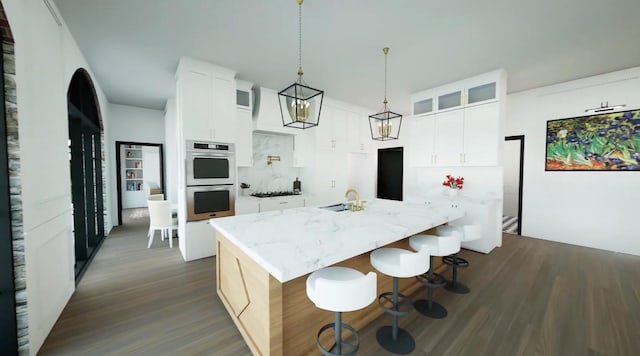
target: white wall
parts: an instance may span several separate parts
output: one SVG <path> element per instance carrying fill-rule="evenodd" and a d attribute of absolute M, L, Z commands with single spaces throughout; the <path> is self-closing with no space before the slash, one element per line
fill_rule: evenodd
<path fill-rule="evenodd" d="M 637 223 L 637 203 L 640 199 L 640 173 L 634 172 L 545 172 L 546 130 L 546 121 L 556 119 L 585 115 L 585 109 L 599 106 L 601 102 L 607 101 L 611 104 L 626 104 L 628 109 L 640 108 L 640 67 L 508 95 L 506 135 L 525 135 L 523 210 L 522 233 L 526 236 L 591 247 L 640 255 L 640 227 Z"/>
<path fill-rule="evenodd" d="M 25 255 L 30 353 L 35 354 L 38 350 L 75 289 L 73 239 L 71 217 L 71 199 L 68 148 L 67 88 L 73 73 L 81 67 L 91 71 L 65 25 L 59 27 L 42 0 L 3 1 L 3 4 L 15 39 L 16 77 L 19 123 L 23 215 L 25 238 Z M 108 120 L 107 101 L 98 83 L 94 81 L 105 127 Z M 105 208 L 111 203 L 107 199 Z"/>
<path fill-rule="evenodd" d="M 108 174 L 111 180 L 111 199 L 114 203 L 111 207 L 111 215 L 113 225 L 117 225 L 117 204 L 115 204 L 117 197 L 115 159 L 115 141 L 123 141 L 147 143 L 157 143 L 164 144 L 165 140 L 165 132 L 164 115 L 163 111 L 115 104 L 109 104 L 110 124 L 110 135 L 107 150 L 113 158 L 111 163 L 113 168 Z"/>
<path fill-rule="evenodd" d="M 176 100 L 172 98 L 167 101 L 165 108 L 164 125 L 165 123 L 165 149 L 164 153 L 165 157 L 165 189 L 166 187 L 165 195 L 166 199 L 170 201 L 174 204 L 177 204 L 178 178 L 178 153 L 177 155 L 178 145 L 177 112 Z"/>

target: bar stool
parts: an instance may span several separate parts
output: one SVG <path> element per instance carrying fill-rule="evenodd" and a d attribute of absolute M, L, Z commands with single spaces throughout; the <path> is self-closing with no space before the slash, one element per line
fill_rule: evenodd
<path fill-rule="evenodd" d="M 444 288 L 451 292 L 459 294 L 466 294 L 470 292 L 470 289 L 465 285 L 457 281 L 457 268 L 465 268 L 469 266 L 469 262 L 465 259 L 458 257 L 457 253 L 449 256 L 443 257 L 443 262 L 448 265 L 452 266 L 452 280 L 448 281 L 447 282 Z M 438 235 L 450 236 L 450 235 L 455 234 L 461 237 L 461 242 L 466 242 L 480 239 L 482 236 L 482 225 L 475 223 L 477 224 L 472 224 L 460 226 L 441 226 L 437 228 Z"/>
<path fill-rule="evenodd" d="M 430 256 L 429 264 L 431 267 L 426 275 L 423 274 L 416 277 L 419 282 L 427 287 L 428 293 L 428 300 L 419 300 L 414 303 L 414 307 L 422 314 L 428 317 L 439 319 L 447 316 L 447 310 L 440 304 L 433 301 L 433 288 L 438 288 L 443 287 L 446 283 L 446 279 L 442 276 L 433 272 L 433 256 L 447 256 L 460 250 L 460 237 L 457 235 L 443 237 L 432 235 L 417 235 L 410 238 L 410 246 L 418 251 L 428 251 Z"/>
<path fill-rule="evenodd" d="M 356 330 L 350 326 L 342 322 L 342 313 L 361 309 L 369 305 L 375 300 L 377 288 L 377 274 L 371 271 L 366 275 L 354 269 L 343 267 L 327 267 L 314 272 L 307 278 L 306 285 L 307 296 L 319 309 L 335 312 L 334 323 L 330 323 L 323 326 L 318 331 L 316 343 L 319 350 L 324 356 L 339 355 L 354 355 L 359 348 L 360 338 Z M 331 348 L 327 349 L 321 345 L 320 340 L 322 334 L 329 329 L 333 329 L 334 335 L 334 344 Z M 355 338 L 355 343 L 351 344 L 342 340 L 342 329 L 349 331 Z"/>
<path fill-rule="evenodd" d="M 406 305 L 411 305 L 411 301 L 409 297 L 399 293 L 398 289 L 398 278 L 407 278 L 416 276 L 425 273 L 429 268 L 428 252 L 425 250 L 415 253 L 407 250 L 396 248 L 383 248 L 375 250 L 371 253 L 370 258 L 371 265 L 380 272 L 388 276 L 392 276 L 393 286 L 393 291 L 383 293 L 378 296 L 378 302 L 384 312 L 392 315 L 392 326 L 384 326 L 377 330 L 376 337 L 379 344 L 386 350 L 392 353 L 399 354 L 407 354 L 411 352 L 415 349 L 415 342 L 410 333 L 405 330 L 398 327 L 398 317 L 408 314 L 411 310 L 401 310 Z M 387 307 L 384 302 L 391 302 L 391 307 Z"/>

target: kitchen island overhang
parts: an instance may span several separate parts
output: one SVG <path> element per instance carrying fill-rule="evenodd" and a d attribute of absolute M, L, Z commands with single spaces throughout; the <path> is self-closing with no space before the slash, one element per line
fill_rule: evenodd
<path fill-rule="evenodd" d="M 349 266 L 362 272 L 375 271 L 369 263 L 369 252 L 384 246 L 394 246 L 410 249 L 407 238 L 463 216 L 463 211 L 456 206 L 446 202 L 435 204 L 414 204 L 383 200 L 373 200 L 364 211 L 350 212 L 334 212 L 312 207 L 237 216 L 210 220 L 210 224 L 216 229 L 217 247 L 216 269 L 217 293 L 254 354 L 261 355 L 306 354 L 314 350 L 317 330 L 332 319 L 333 314 L 316 308 L 306 297 L 305 281 L 308 274 L 331 265 Z M 369 323 L 382 313 L 376 302 L 361 311 L 345 314 L 344 321 L 358 329 Z M 400 280 L 401 293 L 412 294 L 420 285 L 412 278 Z M 391 289 L 391 278 L 378 273 L 378 293 Z"/>

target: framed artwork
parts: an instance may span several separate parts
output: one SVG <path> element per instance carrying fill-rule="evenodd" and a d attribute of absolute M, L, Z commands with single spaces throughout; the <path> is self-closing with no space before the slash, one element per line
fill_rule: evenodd
<path fill-rule="evenodd" d="M 547 121 L 546 142 L 546 154 L 545 171 L 640 171 L 640 109 L 611 113 L 602 113 L 585 116 Z"/>

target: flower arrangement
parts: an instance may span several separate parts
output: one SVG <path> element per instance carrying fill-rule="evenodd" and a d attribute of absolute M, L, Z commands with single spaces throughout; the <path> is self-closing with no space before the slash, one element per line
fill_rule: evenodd
<path fill-rule="evenodd" d="M 463 187 L 464 179 L 463 177 L 459 177 L 455 178 L 451 175 L 447 175 L 445 180 L 442 184 L 442 185 L 450 188 L 451 189 L 456 189 L 461 190 Z"/>

